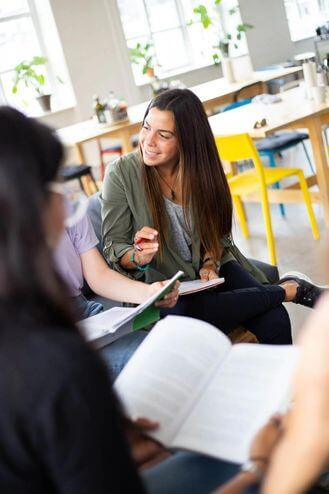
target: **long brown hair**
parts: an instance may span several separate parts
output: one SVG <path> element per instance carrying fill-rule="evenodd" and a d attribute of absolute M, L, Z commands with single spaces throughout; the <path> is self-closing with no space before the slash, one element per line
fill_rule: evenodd
<path fill-rule="evenodd" d="M 191 206 L 194 225 L 200 237 L 203 252 L 211 252 L 216 259 L 220 259 L 222 249 L 221 238 L 231 232 L 232 226 L 232 201 L 228 185 L 208 119 L 201 102 L 193 92 L 187 89 L 173 89 L 160 94 L 152 100 L 146 111 L 143 123 L 151 108 L 156 108 L 163 111 L 170 111 L 174 115 L 175 127 L 179 150 L 179 172 L 181 176 L 184 214 L 187 224 L 191 230 L 189 209 Z M 142 161 L 142 175 L 146 196 L 151 213 L 154 228 L 158 230 L 160 235 L 160 252 L 161 254 L 167 226 L 165 207 L 156 171 L 153 167 L 146 166 Z"/>

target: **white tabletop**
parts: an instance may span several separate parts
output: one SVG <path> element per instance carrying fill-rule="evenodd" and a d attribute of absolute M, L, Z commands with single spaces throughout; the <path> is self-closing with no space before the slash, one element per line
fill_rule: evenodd
<path fill-rule="evenodd" d="M 212 130 L 215 135 L 224 135 L 244 133 L 248 133 L 254 138 L 261 138 L 274 131 L 287 126 L 301 122 L 302 128 L 302 120 L 310 116 L 327 112 L 329 111 L 329 107 L 328 102 L 321 104 L 317 104 L 312 100 L 306 99 L 303 88 L 295 88 L 278 94 L 282 101 L 270 104 L 257 103 L 253 103 L 239 107 L 235 109 L 212 116 L 209 120 Z M 255 122 L 264 118 L 267 120 L 267 125 L 259 129 L 253 129 Z"/>

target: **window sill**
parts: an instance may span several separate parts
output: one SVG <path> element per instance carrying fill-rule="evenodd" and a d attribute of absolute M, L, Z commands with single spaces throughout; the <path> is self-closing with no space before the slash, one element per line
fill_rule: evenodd
<path fill-rule="evenodd" d="M 51 109 L 50 111 L 45 111 L 40 108 L 34 109 L 32 110 L 34 111 L 26 111 L 27 115 L 34 118 L 39 118 L 46 117 L 50 115 L 58 114 L 65 111 L 74 109 L 76 106 L 76 104 L 72 102 L 68 103 L 59 105 L 54 104 Z"/>
<path fill-rule="evenodd" d="M 216 64 L 210 63 L 206 63 L 202 64 L 176 69 L 172 71 L 169 71 L 164 74 L 157 76 L 157 79 L 162 80 L 172 79 L 181 75 L 192 72 L 211 67 L 215 65 Z M 135 83 L 137 87 L 144 87 L 149 85 L 153 82 L 154 78 L 146 78 L 146 77 L 142 79 L 140 77 Z M 221 65 L 220 62 L 219 65 Z"/>

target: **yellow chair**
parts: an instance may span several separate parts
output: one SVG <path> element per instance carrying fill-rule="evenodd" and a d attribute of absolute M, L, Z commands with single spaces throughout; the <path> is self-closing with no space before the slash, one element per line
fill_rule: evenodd
<path fill-rule="evenodd" d="M 271 264 L 277 264 L 275 245 L 272 227 L 267 189 L 267 187 L 284 179 L 291 176 L 297 176 L 310 220 L 314 240 L 319 238 L 319 231 L 314 213 L 306 179 L 302 170 L 298 168 L 268 168 L 263 166 L 257 150 L 252 140 L 248 134 L 238 134 L 240 135 L 220 136 L 215 137 L 217 148 L 221 159 L 226 161 L 233 162 L 249 159 L 253 162 L 254 168 L 237 174 L 228 178 L 228 182 L 230 187 L 233 202 L 243 234 L 247 239 L 249 232 L 244 207 L 240 196 L 242 196 L 259 191 L 265 225 L 268 247 L 269 257 Z"/>

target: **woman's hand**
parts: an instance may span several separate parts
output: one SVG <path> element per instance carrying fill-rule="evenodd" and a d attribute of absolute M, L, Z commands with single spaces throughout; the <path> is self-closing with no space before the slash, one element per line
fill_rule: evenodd
<path fill-rule="evenodd" d="M 164 298 L 160 300 L 155 303 L 155 306 L 161 308 L 171 308 L 175 306 L 177 302 L 179 295 L 179 288 L 180 284 L 177 280 L 174 286 L 170 292 L 164 296 Z M 150 285 L 150 288 L 152 288 L 152 293 L 155 293 L 161 289 L 167 282 L 168 281 L 163 281 L 159 282 L 156 282 Z"/>
<path fill-rule="evenodd" d="M 259 469 L 260 473 L 265 472 L 267 468 L 271 455 L 281 436 L 282 432 L 282 420 L 280 415 L 276 414 L 262 427 L 256 435 L 252 443 L 250 450 L 249 457 L 252 462 L 256 464 Z M 259 482 L 258 475 L 256 472 L 240 472 L 214 492 L 213 494 L 241 494 L 247 490 L 247 488 L 254 484 Z M 279 492 L 273 489 L 271 492 Z"/>
<path fill-rule="evenodd" d="M 136 251 L 135 260 L 141 265 L 149 264 L 158 251 L 159 246 L 158 241 L 158 232 L 152 228 L 144 226 L 141 230 L 137 231 L 134 238 L 134 247 Z"/>
<path fill-rule="evenodd" d="M 132 456 L 135 462 L 140 469 L 144 469 L 159 463 L 171 455 L 164 447 L 154 440 L 144 435 L 149 431 L 156 430 L 159 426 L 158 422 L 151 421 L 145 418 L 139 418 L 134 421 L 127 421 L 128 424 L 127 429 L 127 436 L 131 451 Z"/>
<path fill-rule="evenodd" d="M 274 414 L 271 418 L 258 432 L 252 442 L 249 455 L 251 460 L 258 462 L 266 467 L 270 459 L 272 453 L 274 449 L 282 435 L 283 431 L 283 417 L 279 414 Z"/>
<path fill-rule="evenodd" d="M 199 274 L 201 281 L 207 281 L 219 278 L 218 273 L 218 265 L 212 258 L 208 258 L 208 260 L 204 261 L 202 266 L 199 271 Z"/>

